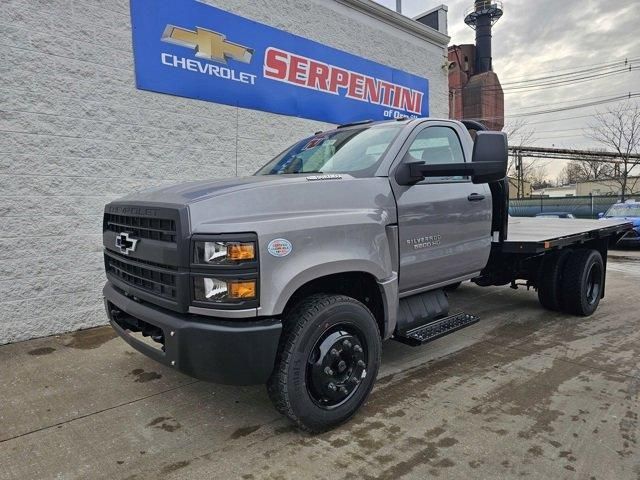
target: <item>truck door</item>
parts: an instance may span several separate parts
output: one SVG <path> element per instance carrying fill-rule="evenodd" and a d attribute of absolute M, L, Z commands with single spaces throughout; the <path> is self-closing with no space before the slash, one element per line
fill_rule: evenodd
<path fill-rule="evenodd" d="M 399 272 L 399 290 L 404 293 L 426 289 L 469 278 L 480 272 L 486 264 L 490 252 L 491 240 L 491 194 L 487 185 L 474 185 L 468 177 L 449 177 L 429 178 L 411 186 L 398 185 L 391 174 L 391 181 L 396 198 L 398 214 L 400 267 Z M 465 130 L 455 123 L 430 121 L 424 126 L 417 128 L 408 139 L 399 155 L 400 159 L 419 160 L 434 164 L 471 162 L 472 142 Z M 460 137 L 465 138 L 465 144 L 461 143 Z"/>

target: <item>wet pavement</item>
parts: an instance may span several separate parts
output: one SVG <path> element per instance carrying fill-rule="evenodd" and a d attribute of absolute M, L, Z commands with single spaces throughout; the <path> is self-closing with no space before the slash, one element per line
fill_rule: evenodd
<path fill-rule="evenodd" d="M 199 382 L 159 365 L 133 350 L 107 327 L 0 347 L 0 479 L 218 479 L 408 479 L 441 478 L 490 479 L 510 478 L 561 479 L 640 479 L 639 421 L 640 405 L 640 251 L 616 251 L 610 260 L 607 294 L 595 316 L 585 319 L 542 311 L 534 291 L 476 287 L 465 283 L 451 298 L 452 310 L 478 314 L 482 319 L 478 324 L 422 347 L 412 348 L 391 341 L 385 344 L 382 369 L 369 401 L 351 422 L 331 432 L 314 436 L 301 433 L 272 409 L 263 387 L 230 387 Z"/>

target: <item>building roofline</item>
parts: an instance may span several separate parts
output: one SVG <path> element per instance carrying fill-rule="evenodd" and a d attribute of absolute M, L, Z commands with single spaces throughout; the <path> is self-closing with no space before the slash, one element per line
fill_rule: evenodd
<path fill-rule="evenodd" d="M 434 43 L 438 46 L 445 47 L 449 44 L 451 37 L 423 24 L 370 0 L 334 0 L 337 2 L 374 18 L 400 30 L 411 34 L 421 39 Z"/>
<path fill-rule="evenodd" d="M 416 19 L 421 18 L 434 12 L 442 9 L 447 12 L 448 12 L 448 6 L 444 4 L 441 4 L 437 6 L 411 17 L 414 20 L 418 20 Z"/>

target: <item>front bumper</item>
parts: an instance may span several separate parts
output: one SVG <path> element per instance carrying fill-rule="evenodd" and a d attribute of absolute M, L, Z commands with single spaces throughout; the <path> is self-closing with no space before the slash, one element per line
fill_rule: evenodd
<path fill-rule="evenodd" d="M 138 351 L 163 364 L 196 378 L 217 383 L 237 385 L 265 384 L 273 370 L 282 327 L 278 319 L 266 319 L 250 321 L 235 320 L 180 314 L 135 301 L 119 291 L 108 281 L 102 291 L 110 324 L 123 339 Z M 164 348 L 156 348 L 135 337 L 132 333 L 141 331 L 156 337 Z"/>

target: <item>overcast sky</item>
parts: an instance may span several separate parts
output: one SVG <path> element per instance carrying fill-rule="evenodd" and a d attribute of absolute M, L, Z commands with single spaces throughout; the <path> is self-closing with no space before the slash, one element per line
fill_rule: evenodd
<path fill-rule="evenodd" d="M 561 74 L 576 69 L 588 69 L 594 64 L 612 63 L 640 57 L 640 1 L 634 0 L 503 0 L 504 14 L 493 29 L 493 66 L 502 83 Z M 505 90 L 505 111 L 508 124 L 510 115 L 537 111 L 548 108 L 568 107 L 628 93 L 640 92 L 640 69 L 638 70 L 567 86 L 524 92 Z M 585 135 L 584 129 L 593 121 L 589 118 L 568 118 L 588 116 L 598 110 L 602 111 L 611 104 L 543 115 L 527 116 L 528 129 L 534 131 L 534 145 L 564 148 L 591 148 L 597 145 Z M 464 13 L 471 8 L 474 0 L 403 0 L 403 14 L 412 17 L 442 3 L 448 5 L 449 33 L 452 44 L 474 43 L 476 33 L 464 23 Z M 395 9 L 395 0 L 375 0 L 384 5 Z M 640 66 L 640 60 L 635 60 L 631 65 Z"/>

